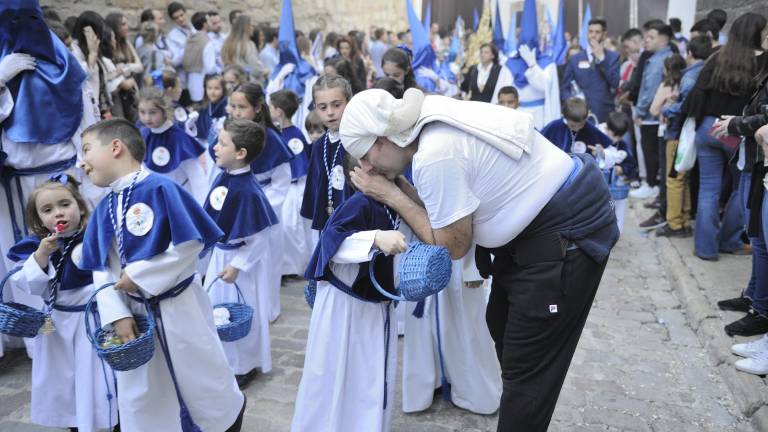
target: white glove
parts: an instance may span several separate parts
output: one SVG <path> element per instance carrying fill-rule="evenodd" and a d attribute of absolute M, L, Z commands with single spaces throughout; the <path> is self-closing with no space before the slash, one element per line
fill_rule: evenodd
<path fill-rule="evenodd" d="M 193 137 L 197 137 L 197 129 L 196 122 L 199 117 L 199 114 L 196 110 L 188 115 L 187 119 L 185 123 L 185 130 L 187 134 Z"/>
<path fill-rule="evenodd" d="M 295 70 L 296 65 L 291 63 L 290 63 L 283 66 L 278 74 L 275 79 L 275 81 L 280 81 L 282 80 L 291 73 Z"/>
<path fill-rule="evenodd" d="M 14 54 L 7 55 L 0 60 L 0 87 L 4 87 L 6 83 L 14 78 L 20 73 L 26 70 L 34 70 L 36 66 L 35 58 L 30 55 L 21 53 L 12 53 Z"/>
<path fill-rule="evenodd" d="M 533 67 L 536 63 L 536 49 L 534 48 L 532 49 L 526 45 L 521 45 L 518 50 L 520 56 L 526 63 L 529 67 Z"/>
<path fill-rule="evenodd" d="M 416 70 L 416 75 L 427 78 L 437 83 L 439 79 L 439 77 L 435 71 L 431 69 L 424 66 L 423 66 Z"/>

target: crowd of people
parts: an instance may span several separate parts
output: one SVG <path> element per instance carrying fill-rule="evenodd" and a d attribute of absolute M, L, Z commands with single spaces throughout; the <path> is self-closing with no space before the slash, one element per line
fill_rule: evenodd
<path fill-rule="evenodd" d="M 287 279 L 306 279 L 305 297 L 312 310 L 303 372 L 297 395 L 291 431 L 389 431 L 398 361 L 398 334 L 403 336 L 402 410 L 415 413 L 431 407 L 437 389 L 458 408 L 483 415 L 499 412 L 499 430 L 546 430 L 608 257 L 622 230 L 627 199 L 641 200 L 651 216 L 638 227 L 664 237 L 694 237 L 696 257 L 714 262 L 721 253 L 752 255 L 752 276 L 740 297 L 719 302 L 721 309 L 746 312 L 745 317 L 724 327 L 727 334 L 762 338 L 732 347 L 739 371 L 768 374 L 768 301 L 768 251 L 766 247 L 765 150 L 768 143 L 768 28 L 765 17 L 751 12 L 735 18 L 725 36 L 727 13 L 716 8 L 683 35 L 679 19 L 654 19 L 611 39 L 606 19 L 590 19 L 581 40 L 565 32 L 540 33 L 534 0 L 526 0 L 520 27 L 505 41 L 491 41 L 487 10 L 473 33 L 459 20 L 450 32 L 433 23 L 425 28 L 410 9 L 408 30 L 397 32 L 378 27 L 346 33 L 294 30 L 290 0 L 284 2 L 280 23 L 254 23 L 246 10 L 231 10 L 225 19 L 216 11 L 190 13 L 181 2 L 143 11 L 135 24 L 123 14 L 88 11 L 63 20 L 52 7 L 0 4 L 0 67 L 0 203 L 1 300 L 43 311 L 47 317 L 36 338 L 0 337 L 0 351 L 25 345 L 32 362 L 31 420 L 36 424 L 80 430 L 240 431 L 246 404 L 244 390 L 256 375 L 272 371 L 270 325 L 281 316 L 281 284 Z M 454 262 L 446 289 L 420 302 L 394 302 L 380 290 L 396 295 L 399 256 L 416 240 L 447 247 Z M 94 343 L 125 347 L 146 332 L 145 315 L 157 322 L 155 354 L 145 365 L 113 373 L 91 344 L 87 320 L 110 336 Z M 247 304 L 253 312 L 249 331 L 235 341 L 224 341 L 217 330 L 238 318 L 221 304 Z M 89 298 L 97 305 L 98 315 L 87 317 Z"/>

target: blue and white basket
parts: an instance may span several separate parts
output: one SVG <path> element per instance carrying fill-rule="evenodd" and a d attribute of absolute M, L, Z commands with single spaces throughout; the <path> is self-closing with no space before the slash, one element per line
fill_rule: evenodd
<path fill-rule="evenodd" d="M 611 195 L 612 199 L 617 200 L 627 199 L 629 192 L 629 186 L 620 178 L 615 174 L 615 169 L 603 169 L 602 172 L 605 180 L 609 188 Z"/>
<path fill-rule="evenodd" d="M 11 276 L 23 268 L 19 266 L 13 269 L 7 273 L 0 283 L 0 333 L 18 337 L 34 338 L 44 323 L 47 314 L 43 312 L 23 304 L 12 302 L 5 302 L 2 300 L 3 296 L 3 291 Z"/>
<path fill-rule="evenodd" d="M 374 274 L 374 261 L 379 254 L 374 257 L 369 266 L 369 276 L 374 286 L 382 295 L 393 300 L 418 302 L 443 290 L 450 280 L 452 263 L 449 251 L 446 247 L 431 245 L 421 242 L 412 242 L 401 258 L 398 269 L 399 279 L 398 295 L 394 295 L 383 289 L 377 281 Z"/>
<path fill-rule="evenodd" d="M 97 322 L 96 297 L 101 290 L 111 287 L 115 283 L 111 283 L 102 286 L 93 294 L 86 305 L 85 314 L 86 335 L 100 358 L 107 362 L 114 371 L 126 371 L 135 369 L 147 363 L 152 357 L 154 353 L 154 337 L 156 325 L 147 302 L 142 296 L 142 301 L 147 309 L 147 315 L 135 315 L 134 318 L 138 331 L 136 339 L 117 346 L 103 348 L 100 343 L 104 338 L 106 333 Z M 92 332 L 90 321 L 91 315 L 97 328 Z"/>
<path fill-rule="evenodd" d="M 220 303 L 213 306 L 214 308 L 218 308 L 222 307 L 228 310 L 230 317 L 230 323 L 217 326 L 217 330 L 220 340 L 224 342 L 231 342 L 239 340 L 248 335 L 251 329 L 253 317 L 253 308 L 245 303 L 244 297 L 237 283 L 233 283 L 237 293 L 237 302 L 232 302 Z M 218 277 L 207 287 L 209 292 L 215 283 L 222 278 Z"/>

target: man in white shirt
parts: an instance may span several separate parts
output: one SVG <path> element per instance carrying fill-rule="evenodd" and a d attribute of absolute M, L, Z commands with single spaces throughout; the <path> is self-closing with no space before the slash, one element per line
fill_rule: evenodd
<path fill-rule="evenodd" d="M 400 101 L 379 88 L 360 92 L 348 103 L 339 129 L 345 150 L 361 164 L 349 175 L 357 189 L 394 209 L 423 242 L 445 246 L 455 260 L 467 254 L 474 242 L 478 245 L 477 266 L 483 276 L 494 275 L 486 317 L 501 365 L 504 390 L 501 399 L 498 431 L 546 431 L 611 249 L 618 238 L 618 230 L 608 189 L 592 156 L 565 154 L 534 130 L 532 115 L 483 102 L 461 101 L 441 96 L 424 96 L 418 89 L 409 89 Z M 399 174 L 411 165 L 415 188 Z"/>
<path fill-rule="evenodd" d="M 172 54 L 172 65 L 176 70 L 182 85 L 186 87 L 186 74 L 182 66 L 182 61 L 187 38 L 196 32 L 190 23 L 189 19 L 186 14 L 186 9 L 181 3 L 173 2 L 168 5 L 167 11 L 169 16 L 175 24 L 175 25 L 168 34 L 167 38 L 168 44 Z"/>
<path fill-rule="evenodd" d="M 277 30 L 270 28 L 265 28 L 264 31 L 266 43 L 259 54 L 259 59 L 262 63 L 270 72 L 270 76 L 274 69 L 279 63 L 279 52 L 278 48 L 279 44 L 279 35 Z"/>
<path fill-rule="evenodd" d="M 223 69 L 223 65 L 221 62 L 221 52 L 224 41 L 227 35 L 222 33 L 223 27 L 221 18 L 217 11 L 207 11 L 208 25 L 208 37 L 210 42 L 213 46 L 214 54 L 216 60 L 216 64 L 219 70 Z"/>

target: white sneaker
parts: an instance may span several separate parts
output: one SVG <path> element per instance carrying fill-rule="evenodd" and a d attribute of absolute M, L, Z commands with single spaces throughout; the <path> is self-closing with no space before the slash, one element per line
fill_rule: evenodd
<path fill-rule="evenodd" d="M 731 352 L 736 355 L 747 358 L 754 358 L 760 353 L 768 350 L 768 335 L 764 335 L 760 338 L 747 343 L 743 343 L 735 344 L 731 347 Z"/>
<path fill-rule="evenodd" d="M 755 356 L 750 358 L 745 358 L 737 361 L 735 364 L 736 369 L 748 373 L 758 375 L 768 375 L 768 349 L 764 349 L 764 350 L 757 352 Z"/>
<path fill-rule="evenodd" d="M 638 188 L 630 191 L 629 194 L 630 197 L 641 199 L 654 198 L 658 195 L 659 192 L 658 187 L 650 187 L 647 183 L 643 182 L 641 186 Z"/>

